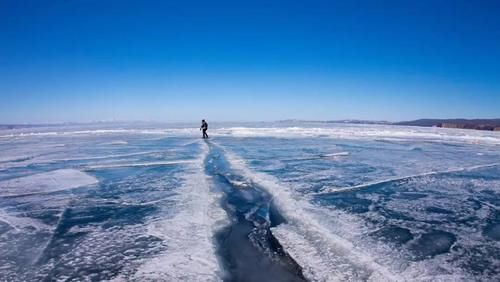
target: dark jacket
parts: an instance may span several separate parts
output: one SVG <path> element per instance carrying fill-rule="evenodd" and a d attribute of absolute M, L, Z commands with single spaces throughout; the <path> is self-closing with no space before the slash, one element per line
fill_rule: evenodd
<path fill-rule="evenodd" d="M 206 122 L 202 122 L 201 129 L 203 130 L 207 130 L 208 128 L 208 123 Z"/>

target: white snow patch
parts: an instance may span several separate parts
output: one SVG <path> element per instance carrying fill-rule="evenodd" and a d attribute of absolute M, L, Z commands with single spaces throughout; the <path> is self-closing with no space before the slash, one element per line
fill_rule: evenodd
<path fill-rule="evenodd" d="M 89 166 L 88 165 L 88 169 L 93 169 L 110 168 L 129 167 L 133 167 L 154 166 L 163 166 L 168 165 L 187 164 L 192 163 L 195 161 L 189 160 L 178 160 L 176 161 L 160 161 L 154 162 L 134 163 L 113 164 L 110 164 Z"/>
<path fill-rule="evenodd" d="M 121 140 L 115 140 L 117 141 L 113 141 L 106 143 L 102 144 L 104 145 L 127 145 L 128 143 L 127 141 Z"/>
<path fill-rule="evenodd" d="M 0 196 L 18 196 L 42 193 L 54 192 L 55 191 L 65 190 L 98 183 L 98 181 L 95 177 L 75 169 L 61 169 L 48 172 L 2 181 L 0 183 Z"/>
<path fill-rule="evenodd" d="M 49 230 L 52 228 L 51 227 L 38 220 L 27 217 L 23 217 L 15 216 L 9 214 L 3 210 L 0 210 L 0 221 L 5 223 L 9 225 L 17 231 L 19 231 L 22 229 L 29 227 L 33 228 L 37 230 Z"/>
<path fill-rule="evenodd" d="M 349 156 L 350 153 L 348 152 L 336 152 L 338 153 L 323 154 L 319 156 L 322 158 L 332 158 L 344 156 Z"/>

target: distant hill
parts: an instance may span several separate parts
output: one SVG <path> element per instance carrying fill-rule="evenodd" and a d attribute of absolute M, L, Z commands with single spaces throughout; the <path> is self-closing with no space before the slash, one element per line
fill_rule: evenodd
<path fill-rule="evenodd" d="M 347 119 L 345 120 L 336 120 L 324 121 L 327 123 L 341 123 L 358 124 L 391 124 L 391 122 L 380 120 L 361 120 L 351 119 Z"/>
<path fill-rule="evenodd" d="M 453 128 L 470 129 L 485 130 L 496 131 L 500 131 L 500 119 L 419 119 L 417 120 L 392 123 L 395 125 L 418 126 L 431 127 Z"/>

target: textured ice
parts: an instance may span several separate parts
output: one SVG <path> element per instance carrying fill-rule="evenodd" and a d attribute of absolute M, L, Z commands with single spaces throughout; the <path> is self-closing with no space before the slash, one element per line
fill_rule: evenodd
<path fill-rule="evenodd" d="M 222 128 L 216 131 L 215 134 L 239 137 L 277 137 L 294 138 L 298 137 L 307 138 L 320 138 L 324 137 L 340 139 L 362 139 L 371 140 L 375 139 L 384 140 L 422 140 L 442 142 L 441 141 L 475 143 L 500 144 L 500 137 L 497 133 L 470 131 L 472 130 L 452 130 L 440 128 L 398 127 L 381 125 L 339 125 L 331 127 L 303 127 L 299 126 L 287 127 L 256 127 L 252 128 L 246 127 L 238 127 Z"/>
<path fill-rule="evenodd" d="M 312 281 L 498 281 L 500 255 L 500 134 L 496 132 L 394 126 L 304 123 L 211 124 L 209 143 L 219 149 L 212 151 L 200 138 L 197 124 L 164 124 L 74 125 L 0 130 L 0 281 L 103 281 L 216 281 L 227 277 L 218 243 L 213 239 L 222 226 L 230 228 L 231 224 L 221 206 L 221 191 L 202 163 L 208 155 L 226 160 L 231 173 L 222 175 L 238 192 L 245 205 L 251 205 L 254 196 L 251 192 L 257 185 L 269 194 L 282 219 L 275 222 L 271 230 L 283 250 L 300 266 L 305 277 Z M 259 250 L 273 256 L 263 244 Z M 257 212 L 258 207 L 247 206 L 248 211 Z"/>
<path fill-rule="evenodd" d="M 125 137 L 120 132 L 109 132 L 45 135 L 27 135 L 1 139 L 0 146 L 4 149 L 0 155 L 13 155 L 14 151 L 31 153 L 32 158 L 4 158 L 3 169 L 0 173 L 2 196 L 17 196 L 0 198 L 0 276 L 8 281 L 99 280 L 118 279 L 143 281 L 148 279 L 169 281 L 169 277 L 182 275 L 172 273 L 176 261 L 182 258 L 185 266 L 200 270 L 199 276 L 194 272 L 186 276 L 193 280 L 208 279 L 217 280 L 219 268 L 212 241 L 212 229 L 219 225 L 214 222 L 224 218 L 222 210 L 209 199 L 212 195 L 199 167 L 205 155 L 199 140 L 177 138 L 152 138 L 138 134 L 130 134 Z M 178 243 L 186 242 L 183 248 L 169 239 L 176 237 Z M 73 189 L 69 194 L 65 190 L 86 185 L 86 189 Z M 127 140 L 118 147 L 112 140 Z M 52 146 L 63 142 L 66 146 Z M 158 267 L 154 267 L 158 261 L 163 263 Z M 194 252 L 199 254 L 198 259 L 193 256 Z"/>
<path fill-rule="evenodd" d="M 148 280 L 153 281 L 220 281 L 222 277 L 222 270 L 215 255 L 215 247 L 213 237 L 214 232 L 226 219 L 224 211 L 218 206 L 217 195 L 211 192 L 205 175 L 198 173 L 202 168 L 203 161 L 207 152 L 207 148 L 204 144 L 203 152 L 196 162 L 191 165 L 182 175 L 184 183 L 178 190 L 176 195 L 172 198 L 182 209 L 176 214 L 170 218 L 157 218 L 148 223 L 148 234 L 163 240 L 166 251 L 146 261 L 140 267 L 134 277 L 140 281 Z"/>
<path fill-rule="evenodd" d="M 239 125 L 229 126 L 225 124 L 212 124 L 210 130 L 213 136 L 248 137 L 309 138 L 326 138 L 345 139 L 413 141 L 418 140 L 437 142 L 456 142 L 472 144 L 500 144 L 500 135 L 496 132 L 439 128 L 380 125 L 338 124 L 294 122 L 283 122 L 279 123 L 248 123 L 243 126 Z M 154 128 L 150 125 L 142 125 L 127 124 L 117 128 L 110 127 L 103 129 L 103 125 L 88 125 L 84 127 L 72 126 L 34 129 L 30 128 L 0 131 L 0 138 L 14 138 L 61 137 L 86 136 L 111 137 L 122 136 L 127 137 L 136 135 L 151 136 L 167 136 L 186 137 L 199 136 L 198 124 L 156 124 Z M 117 140 L 116 139 L 108 141 L 111 143 Z M 127 142 L 125 139 L 119 142 Z"/>
<path fill-rule="evenodd" d="M 373 279 L 395 280 L 397 278 L 387 268 L 377 263 L 373 258 L 366 256 L 362 250 L 357 249 L 353 243 L 332 233 L 321 225 L 315 214 L 310 211 L 315 209 L 307 202 L 301 199 L 287 187 L 282 185 L 272 176 L 249 170 L 245 165 L 244 161 L 232 153 L 227 152 L 228 157 L 234 168 L 238 170 L 249 179 L 268 189 L 273 196 L 278 207 L 290 223 L 273 228 L 273 233 L 297 262 L 303 267 L 307 278 L 320 281 L 334 281 L 358 279 L 366 280 Z"/>
<path fill-rule="evenodd" d="M 415 178 L 422 178 L 428 176 L 443 174 L 448 174 L 456 172 L 469 171 L 496 166 L 500 166 L 500 163 L 491 163 L 493 164 L 478 165 L 462 168 L 452 168 L 447 170 L 441 171 L 435 171 L 425 172 L 413 175 L 400 176 L 391 178 L 374 181 L 356 185 L 345 187 L 332 187 L 322 188 L 319 192 L 315 193 L 318 195 L 323 194 L 337 193 L 356 190 L 360 189 L 367 188 L 377 185 L 394 182 L 401 181 L 410 181 Z"/>

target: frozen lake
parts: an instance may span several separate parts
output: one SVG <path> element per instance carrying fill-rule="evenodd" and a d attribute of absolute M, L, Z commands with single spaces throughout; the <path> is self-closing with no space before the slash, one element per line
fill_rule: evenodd
<path fill-rule="evenodd" d="M 499 281 L 500 276 L 500 132 L 393 126 L 305 123 L 210 124 L 208 141 L 202 140 L 196 124 L 132 124 L 39 127 L 0 131 L 0 281 L 15 281 L 207 281 Z"/>

